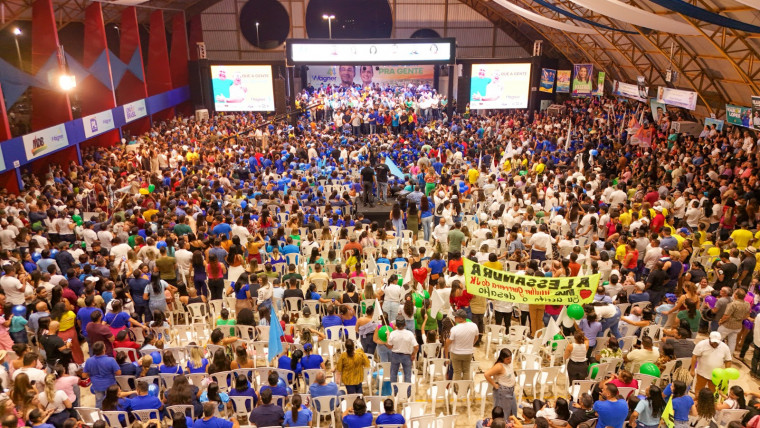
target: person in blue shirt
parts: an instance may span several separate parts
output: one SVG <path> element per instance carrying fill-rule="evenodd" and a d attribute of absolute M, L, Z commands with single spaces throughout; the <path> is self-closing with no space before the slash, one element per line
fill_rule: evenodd
<path fill-rule="evenodd" d="M 325 396 L 335 396 L 339 395 L 338 385 L 333 382 L 326 382 L 325 372 L 320 371 L 316 374 L 314 382 L 309 388 L 309 393 L 312 398 L 316 397 Z"/>
<path fill-rule="evenodd" d="M 313 345 L 310 343 L 305 343 L 303 347 L 305 355 L 300 362 L 303 370 L 316 369 L 324 369 L 324 360 L 322 356 L 316 354 L 312 354 L 313 349 Z"/>
<path fill-rule="evenodd" d="M 385 413 L 379 415 L 375 421 L 375 425 L 402 425 L 405 427 L 405 420 L 404 416 L 395 412 L 395 405 L 393 399 L 387 398 L 383 403 Z"/>
<path fill-rule="evenodd" d="M 302 400 L 300 395 L 296 393 L 293 396 L 291 400 L 291 410 L 285 412 L 283 426 L 288 427 L 302 427 L 309 426 L 312 420 L 312 412 L 307 407 L 302 405 Z"/>
<path fill-rule="evenodd" d="M 278 358 L 278 369 L 290 370 L 296 373 L 296 375 L 300 375 L 302 371 L 302 367 L 300 361 L 303 356 L 303 352 L 300 350 L 295 350 L 292 355 L 292 357 L 288 357 L 288 350 L 285 350 Z"/>
<path fill-rule="evenodd" d="M 343 321 L 340 316 L 336 315 L 336 309 L 334 305 L 328 305 L 327 310 L 328 315 L 324 316 L 322 320 L 322 324 L 325 329 L 329 327 L 336 326 L 343 326 Z M 330 339 L 329 334 L 327 339 Z"/>
<path fill-rule="evenodd" d="M 226 392 L 220 391 L 219 385 L 215 382 L 211 382 L 205 391 L 204 390 L 198 400 L 202 403 L 209 402 L 213 402 L 218 403 L 218 410 L 222 413 L 230 400 L 229 396 Z"/>
<path fill-rule="evenodd" d="M 693 398 L 687 394 L 687 385 L 681 381 L 674 381 L 672 384 L 672 405 L 675 422 L 675 426 L 688 426 L 689 418 L 689 413 L 694 403 Z"/>
<path fill-rule="evenodd" d="M 252 397 L 253 401 L 253 407 L 255 407 L 258 401 L 258 397 L 255 391 L 251 386 L 249 381 L 246 375 L 241 373 L 237 375 L 235 379 L 234 388 L 231 388 L 229 394 L 230 397 L 242 397 L 246 396 L 248 397 Z"/>
<path fill-rule="evenodd" d="M 381 253 L 381 257 L 377 258 L 376 263 L 378 264 L 385 263 L 383 264 L 388 264 L 390 267 L 391 263 L 388 257 L 388 249 L 386 248 L 382 248 Z"/>
<path fill-rule="evenodd" d="M 601 392 L 604 400 L 600 400 L 594 403 L 593 410 L 597 412 L 598 418 L 596 428 L 604 428 L 608 427 L 617 428 L 623 428 L 623 425 L 627 418 L 628 414 L 628 405 L 626 401 L 617 399 L 619 394 L 617 386 L 607 383 Z"/>
<path fill-rule="evenodd" d="M 147 381 L 142 380 L 138 380 L 136 391 L 138 395 L 126 401 L 125 409 L 126 411 L 145 410 L 156 410 L 163 414 L 164 407 L 160 399 L 156 396 L 149 395 L 149 385 Z"/>
<path fill-rule="evenodd" d="M 300 254 L 300 250 L 297 245 L 295 245 L 293 240 L 289 235 L 286 239 L 286 245 L 283 246 L 280 252 L 284 255 L 291 254 Z"/>
<path fill-rule="evenodd" d="M 359 396 L 354 402 L 352 407 L 348 408 L 343 415 L 343 426 L 347 428 L 362 428 L 371 427 L 373 420 L 372 412 L 367 412 L 367 407 L 365 401 Z"/>
<path fill-rule="evenodd" d="M 266 390 L 271 390 L 271 395 L 282 396 L 287 396 L 289 395 L 286 387 L 278 384 L 280 379 L 279 375 L 275 372 L 271 372 L 268 376 L 267 381 L 268 385 L 264 385 L 260 388 L 259 395 L 260 395 Z"/>
<path fill-rule="evenodd" d="M 227 223 L 227 222 L 223 222 L 218 224 L 213 228 L 212 233 L 215 235 L 221 235 L 230 236 L 231 228 L 230 224 Z"/>
<path fill-rule="evenodd" d="M 231 416 L 230 420 L 227 420 L 214 416 L 216 408 L 215 403 L 207 402 L 203 404 L 203 417 L 197 419 L 193 423 L 192 428 L 239 428 L 239 423 L 235 415 Z"/>
<path fill-rule="evenodd" d="M 121 371 L 119 366 L 113 357 L 105 355 L 105 345 L 101 340 L 93 344 L 93 356 L 85 361 L 83 373 L 92 380 L 91 390 L 95 394 L 96 402 L 96 407 L 101 407 L 106 392 L 109 386 L 117 383 L 115 377 L 121 375 Z"/>
<path fill-rule="evenodd" d="M 184 372 L 183 368 L 178 364 L 172 352 L 167 350 L 163 352 L 162 363 L 159 367 L 159 373 L 164 374 L 183 374 Z"/>
<path fill-rule="evenodd" d="M 102 310 L 98 308 L 94 307 L 94 295 L 91 295 L 84 298 L 85 307 L 78 310 L 76 314 L 76 320 L 80 327 L 80 331 L 85 338 L 87 337 L 87 333 L 86 328 L 90 321 L 91 323 L 91 314 L 94 312 L 100 312 L 102 315 Z"/>

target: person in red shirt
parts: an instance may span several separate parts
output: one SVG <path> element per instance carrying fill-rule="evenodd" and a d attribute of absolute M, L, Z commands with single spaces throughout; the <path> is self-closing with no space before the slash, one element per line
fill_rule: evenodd
<path fill-rule="evenodd" d="M 665 218 L 662 212 L 662 208 L 658 206 L 653 209 L 657 212 L 651 222 L 650 227 L 654 233 L 659 233 L 663 226 L 665 222 Z"/>
<path fill-rule="evenodd" d="M 448 269 L 451 274 L 457 274 L 458 272 L 459 267 L 463 267 L 463 261 L 459 252 L 456 252 L 452 254 L 453 257 L 449 259 L 448 265 Z"/>
<path fill-rule="evenodd" d="M 622 265 L 623 271 L 621 272 L 625 275 L 630 272 L 637 273 L 637 267 L 639 255 L 639 252 L 636 247 L 636 243 L 634 240 L 630 240 L 627 245 L 626 250 L 625 256 Z"/>
<path fill-rule="evenodd" d="M 570 270 L 570 276 L 578 276 L 581 266 L 577 261 L 578 257 L 577 253 L 574 252 L 570 254 L 570 262 L 568 266 Z"/>
<path fill-rule="evenodd" d="M 129 338 L 127 330 L 126 329 L 120 331 L 117 335 L 113 343 L 113 347 L 114 349 L 113 354 L 115 358 L 118 348 L 127 348 L 136 350 L 140 349 L 140 345 Z M 139 355 L 139 352 L 126 352 L 131 361 L 134 362 Z"/>

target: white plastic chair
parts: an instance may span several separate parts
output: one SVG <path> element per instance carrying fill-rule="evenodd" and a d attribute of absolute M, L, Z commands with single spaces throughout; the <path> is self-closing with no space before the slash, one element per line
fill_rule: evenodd
<path fill-rule="evenodd" d="M 75 409 L 77 413 L 84 423 L 88 425 L 91 425 L 98 421 L 103 419 L 103 416 L 99 408 L 85 407 L 76 407 Z M 119 427 L 120 425 L 114 425 Z M 129 419 L 124 419 L 127 421 Z"/>
<path fill-rule="evenodd" d="M 141 422 L 146 423 L 153 419 L 160 419 L 160 414 L 159 410 L 153 409 L 148 409 L 144 410 L 132 410 L 132 414 Z"/>
<path fill-rule="evenodd" d="M 443 381 L 434 381 L 430 382 L 429 386 L 426 391 L 426 400 L 432 401 L 432 405 L 431 410 L 434 414 L 436 412 L 438 399 L 443 402 L 445 411 L 448 412 L 448 398 L 447 389 L 449 385 L 450 381 L 445 380 Z"/>
<path fill-rule="evenodd" d="M 436 379 L 436 375 L 440 375 L 441 379 L 445 381 L 449 360 L 445 358 L 430 358 L 425 360 L 425 375 L 429 378 L 428 381 L 432 382 Z"/>
<path fill-rule="evenodd" d="M 640 394 L 646 394 L 648 390 L 650 385 L 657 381 L 659 378 L 653 376 L 640 373 L 635 373 L 633 376 L 634 379 L 638 381 L 638 390 Z"/>
<path fill-rule="evenodd" d="M 547 396 L 546 394 L 548 387 L 552 387 L 549 391 L 549 396 L 554 396 L 554 392 L 559 374 L 562 368 L 561 366 L 554 366 L 540 369 L 539 375 L 537 381 L 541 386 L 539 395 L 540 399 L 544 400 Z"/>
<path fill-rule="evenodd" d="M 129 426 L 129 419 L 128 412 L 124 411 L 101 411 L 102 418 L 106 423 L 109 427 L 114 428 Z M 83 421 L 86 425 L 91 426 L 91 424 L 84 420 Z"/>
<path fill-rule="evenodd" d="M 570 393 L 573 402 L 578 402 L 580 396 L 584 393 L 590 393 L 594 387 L 597 382 L 590 380 L 574 380 L 570 388 Z"/>
<path fill-rule="evenodd" d="M 474 385 L 473 380 L 457 380 L 455 381 L 450 381 L 450 384 L 446 392 L 448 404 L 451 410 L 451 415 L 456 415 L 457 405 L 462 399 L 467 406 L 467 414 L 469 419 L 471 416 L 471 402 Z"/>
<path fill-rule="evenodd" d="M 391 384 L 391 394 L 397 406 L 398 404 L 410 401 L 414 394 L 414 384 L 405 382 L 396 382 Z"/>
<path fill-rule="evenodd" d="M 411 418 L 423 416 L 427 413 L 427 402 L 420 401 L 416 401 L 407 403 L 402 409 L 401 413 L 405 420 L 410 420 Z"/>
<path fill-rule="evenodd" d="M 330 417 L 333 427 L 337 426 L 335 412 L 338 406 L 338 396 L 320 396 L 318 397 L 312 397 L 312 407 L 316 414 L 316 427 L 319 428 L 322 417 Z"/>
<path fill-rule="evenodd" d="M 436 428 L 436 415 L 427 415 L 423 416 L 417 417 L 409 420 L 409 428 Z"/>
<path fill-rule="evenodd" d="M 506 337 L 506 326 L 490 324 L 486 325 L 484 329 L 486 337 L 486 355 L 489 355 L 490 349 L 492 343 L 496 343 L 499 345 L 503 344 Z"/>
<path fill-rule="evenodd" d="M 230 396 L 232 404 L 232 408 L 235 416 L 239 419 L 247 419 L 254 406 L 253 397 L 249 396 Z"/>
<path fill-rule="evenodd" d="M 517 383 L 521 386 L 522 394 L 527 398 L 527 389 L 531 389 L 533 394 L 533 398 L 536 398 L 537 391 L 537 387 L 536 383 L 540 370 L 536 369 L 524 369 L 520 370 L 517 370 Z"/>

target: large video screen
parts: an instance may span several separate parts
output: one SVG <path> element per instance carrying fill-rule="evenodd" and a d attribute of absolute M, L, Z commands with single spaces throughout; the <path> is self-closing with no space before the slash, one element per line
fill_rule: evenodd
<path fill-rule="evenodd" d="M 216 111 L 275 111 L 271 65 L 212 65 L 211 70 L 213 94 Z"/>
<path fill-rule="evenodd" d="M 416 87 L 420 85 L 427 85 L 432 87 L 434 82 L 435 65 L 397 66 L 346 65 L 334 66 L 308 66 L 307 82 L 315 88 L 322 86 L 344 86 L 361 85 L 361 87 L 379 85 L 383 88 L 387 86 L 391 87 L 412 85 Z"/>
<path fill-rule="evenodd" d="M 369 64 L 375 65 L 390 64 L 453 63 L 455 57 L 455 43 L 452 38 L 438 39 L 384 40 L 344 40 L 322 41 L 298 39 L 291 39 L 286 42 L 288 62 L 294 64 Z"/>
<path fill-rule="evenodd" d="M 470 92 L 470 109 L 516 109 L 527 108 L 530 88 L 531 63 L 509 63 L 507 64 L 472 64 L 472 70 Z"/>

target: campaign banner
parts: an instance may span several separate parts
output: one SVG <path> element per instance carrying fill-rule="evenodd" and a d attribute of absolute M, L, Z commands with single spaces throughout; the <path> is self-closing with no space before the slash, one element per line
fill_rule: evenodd
<path fill-rule="evenodd" d="M 147 111 L 145 102 L 144 98 L 140 100 L 123 105 L 124 116 L 125 122 L 128 123 L 135 120 L 147 116 Z"/>
<path fill-rule="evenodd" d="M 556 93 L 569 93 L 570 91 L 571 70 L 557 70 L 557 76 Z"/>
<path fill-rule="evenodd" d="M 473 64 L 470 86 L 470 109 L 506 109 L 527 108 L 529 99 L 531 63 L 492 63 L 490 64 Z"/>
<path fill-rule="evenodd" d="M 572 96 L 586 96 L 591 95 L 593 87 L 592 77 L 593 69 L 593 64 L 574 64 L 574 73 L 572 84 Z"/>
<path fill-rule="evenodd" d="M 606 73 L 602 71 L 599 71 L 598 74 L 597 86 L 597 90 L 594 93 L 594 95 L 599 96 L 603 96 L 604 94 L 604 85 L 605 81 Z"/>
<path fill-rule="evenodd" d="M 359 66 L 344 65 L 340 66 L 308 66 L 307 75 L 307 83 L 318 89 L 323 84 L 327 86 L 350 86 L 354 85 L 371 86 L 378 84 L 382 87 L 389 86 L 405 86 L 411 83 L 415 86 L 426 84 L 432 87 L 434 82 L 434 65 L 388 66 L 377 66 L 365 65 Z"/>
<path fill-rule="evenodd" d="M 751 128 L 755 130 L 760 130 L 760 96 L 752 96 L 751 99 L 752 118 L 751 123 Z"/>
<path fill-rule="evenodd" d="M 43 156 L 68 145 L 68 136 L 64 124 L 60 124 L 54 126 L 33 132 L 22 137 L 27 160 L 31 160 Z"/>
<path fill-rule="evenodd" d="M 727 104 L 726 107 L 726 116 L 728 124 L 750 128 L 751 108 Z"/>
<path fill-rule="evenodd" d="M 690 110 L 694 110 L 696 108 L 697 96 L 696 92 L 663 87 L 658 87 L 657 96 L 657 101 L 664 104 L 679 107 Z"/>
<path fill-rule="evenodd" d="M 549 277 L 520 275 L 504 271 L 495 270 L 467 259 L 463 259 L 465 281 L 468 293 L 496 300 L 508 301 L 516 303 L 562 305 L 590 303 L 599 284 L 600 275 L 572 277 Z"/>
<path fill-rule="evenodd" d="M 115 127 L 112 111 L 108 110 L 101 112 L 95 114 L 83 117 L 82 121 L 84 128 L 85 137 L 88 139 L 92 137 L 114 129 Z"/>
<path fill-rule="evenodd" d="M 665 104 L 661 102 L 654 98 L 650 99 L 650 106 L 652 114 L 653 119 L 655 122 L 659 121 L 660 117 L 664 114 L 665 110 Z"/>
<path fill-rule="evenodd" d="M 543 68 L 541 74 L 541 78 L 540 82 L 539 91 L 548 93 L 552 93 L 554 88 L 554 83 L 557 72 L 556 70 Z"/>
<path fill-rule="evenodd" d="M 638 100 L 636 101 L 646 102 L 646 98 L 641 97 L 641 93 L 639 89 L 638 85 L 625 83 L 617 80 L 615 80 L 613 86 L 613 95 Z M 648 87 L 644 87 L 644 93 L 648 93 Z"/>
<path fill-rule="evenodd" d="M 722 132 L 724 124 L 724 121 L 722 120 L 711 118 L 705 118 L 704 123 L 705 125 L 710 127 L 715 124 L 716 129 L 718 132 Z"/>
<path fill-rule="evenodd" d="M 220 112 L 235 111 L 275 111 L 272 72 L 272 67 L 268 65 L 211 65 L 211 79 L 215 110 Z"/>

